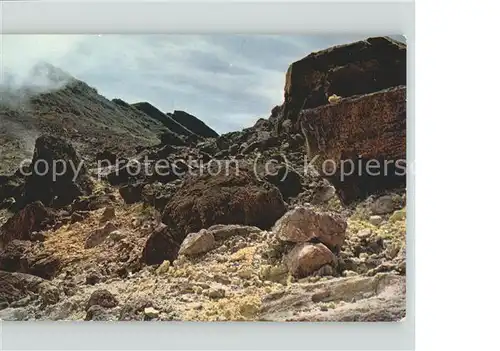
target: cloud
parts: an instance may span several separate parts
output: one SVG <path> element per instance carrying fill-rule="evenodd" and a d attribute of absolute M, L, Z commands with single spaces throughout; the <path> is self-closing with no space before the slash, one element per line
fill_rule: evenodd
<path fill-rule="evenodd" d="M 364 36 L 325 36 L 233 35 L 20 35 L 4 35 L 2 41 L 2 70 L 25 80 L 31 66 L 40 61 L 46 61 L 64 70 L 92 86 L 109 99 L 117 97 L 129 102 L 148 101 L 163 111 L 184 110 L 197 116 L 219 132 L 227 132 L 250 126 L 259 118 L 269 116 L 271 108 L 282 103 L 285 74 L 289 64 L 312 52 L 336 45 L 364 39 Z M 2 80 L 8 75 L 2 74 Z"/>

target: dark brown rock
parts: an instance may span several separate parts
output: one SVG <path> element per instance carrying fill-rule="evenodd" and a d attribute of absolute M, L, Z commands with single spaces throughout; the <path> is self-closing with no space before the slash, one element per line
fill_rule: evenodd
<path fill-rule="evenodd" d="M 166 260 L 172 261 L 177 257 L 181 244 L 189 233 L 193 233 L 216 224 L 240 224 L 254 226 L 265 229 L 270 228 L 278 218 L 285 213 L 285 205 L 278 189 L 267 182 L 259 183 L 250 171 L 243 169 L 236 170 L 232 168 L 227 174 L 212 175 L 208 174 L 188 179 L 184 184 L 172 197 L 165 207 L 161 220 L 166 224 L 157 228 L 147 240 L 143 253 L 142 260 L 147 264 L 159 264 Z"/>
<path fill-rule="evenodd" d="M 282 166 L 277 169 L 277 171 L 270 174 L 265 177 L 265 180 L 275 185 L 280 191 L 284 199 L 287 200 L 291 197 L 297 196 L 303 189 L 301 182 L 301 177 L 296 171 L 289 167 L 285 166 Z"/>
<path fill-rule="evenodd" d="M 85 283 L 89 285 L 94 285 L 100 282 L 102 278 L 102 277 L 98 272 L 94 271 L 93 271 L 88 274 L 87 274 L 86 278 Z"/>
<path fill-rule="evenodd" d="M 133 162 L 120 163 L 115 166 L 106 174 L 105 179 L 112 185 L 120 185 L 128 183 L 139 178 L 142 174 L 144 170 L 143 165 Z"/>
<path fill-rule="evenodd" d="M 45 282 L 45 280 L 41 278 L 27 274 L 17 273 L 13 273 L 2 271 L 0 271 L 0 303 L 8 302 L 9 304 L 27 297 L 31 291 L 33 293 L 38 293 L 39 289 L 41 283 Z"/>
<path fill-rule="evenodd" d="M 109 321 L 113 320 L 113 315 L 108 312 L 110 311 L 106 309 L 99 305 L 93 305 L 88 308 L 84 321 L 100 321 L 102 322 Z"/>
<path fill-rule="evenodd" d="M 191 137 L 196 136 L 193 132 L 182 125 L 172 118 L 171 116 L 164 113 L 159 110 L 154 106 L 147 102 L 141 102 L 131 105 L 141 111 L 165 125 L 172 133 L 182 136 Z"/>
<path fill-rule="evenodd" d="M 188 113 L 183 111 L 175 110 L 172 114 L 168 113 L 167 115 L 177 122 L 182 125 L 189 130 L 198 135 L 202 137 L 211 138 L 217 138 L 218 134 L 214 130 L 209 127 L 203 122 L 194 116 Z"/>
<path fill-rule="evenodd" d="M 148 265 L 160 264 L 165 260 L 174 261 L 177 257 L 182 239 L 172 234 L 172 233 L 166 225 L 162 224 L 156 228 L 147 240 L 142 255 L 142 261 Z"/>
<path fill-rule="evenodd" d="M 80 222 L 84 220 L 85 218 L 86 217 L 82 214 L 77 212 L 75 212 L 71 215 L 70 222 L 73 223 Z"/>
<path fill-rule="evenodd" d="M 286 262 L 290 272 L 295 276 L 301 278 L 310 275 L 322 267 L 335 261 L 335 256 L 326 246 L 321 243 L 316 244 L 306 243 L 301 243 L 296 245 L 292 251 L 286 256 Z"/>
<path fill-rule="evenodd" d="M 225 170 L 216 175 L 205 174 L 201 176 L 188 179 L 184 184 L 174 195 L 165 207 L 162 219 L 164 223 L 179 233 L 182 241 L 188 233 L 197 231 L 215 224 L 239 224 L 256 226 L 263 229 L 269 229 L 285 212 L 285 206 L 281 195 L 278 189 L 270 183 L 258 181 L 251 171 L 241 168 L 228 167 L 227 175 Z"/>
<path fill-rule="evenodd" d="M 301 128 L 305 136 L 308 157 L 313 163 L 315 170 L 330 180 L 335 187 L 341 200 L 347 204 L 377 192 L 388 189 L 404 188 L 406 184 L 406 87 L 400 86 L 370 94 L 344 99 L 337 103 L 303 111 L 300 118 Z"/>
<path fill-rule="evenodd" d="M 141 201 L 142 197 L 142 192 L 144 185 L 143 183 L 137 182 L 139 183 L 130 184 L 123 186 L 119 189 L 119 192 L 126 204 L 130 204 L 135 203 Z"/>
<path fill-rule="evenodd" d="M 22 271 L 45 279 L 52 279 L 59 271 L 61 267 L 61 261 L 56 257 L 48 253 L 40 252 L 30 253 L 22 260 Z"/>

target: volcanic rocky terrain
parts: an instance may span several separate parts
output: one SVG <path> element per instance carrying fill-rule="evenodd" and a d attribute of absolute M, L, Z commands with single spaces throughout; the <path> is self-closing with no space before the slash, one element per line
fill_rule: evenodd
<path fill-rule="evenodd" d="M 163 112 L 146 102 L 130 104 L 119 99 L 108 100 L 95 89 L 48 64 L 34 68 L 60 84 L 50 91 L 41 92 L 34 89 L 2 89 L 0 108 L 0 320 L 75 320 L 98 321 L 158 320 L 247 321 L 398 321 L 405 317 L 406 257 L 406 176 L 399 171 L 406 156 L 406 45 L 380 37 L 319 51 L 291 64 L 286 74 L 283 104 L 273 108 L 268 119 L 260 118 L 253 127 L 220 135 L 195 116 L 183 111 Z M 367 174 L 364 167 L 374 161 L 386 166 L 377 174 Z M 343 163 L 352 167 L 341 172 L 332 172 L 331 167 Z M 36 167 L 46 163 L 46 173 Z"/>

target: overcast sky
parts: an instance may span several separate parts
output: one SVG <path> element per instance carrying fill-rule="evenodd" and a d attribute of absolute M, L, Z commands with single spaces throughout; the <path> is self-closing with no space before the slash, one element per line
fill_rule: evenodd
<path fill-rule="evenodd" d="M 120 98 L 130 103 L 148 101 L 163 111 L 183 110 L 195 115 L 220 133 L 238 130 L 252 125 L 260 117 L 268 117 L 273 106 L 282 104 L 285 73 L 291 63 L 311 53 L 335 45 L 366 39 L 360 36 L 279 36 L 207 35 L 101 35 L 37 35 L 21 36 L 5 35 L 2 40 L 2 70 L 23 77 L 36 62 L 45 61 L 61 68 L 77 78 L 96 88 L 100 93 L 109 99 Z"/>

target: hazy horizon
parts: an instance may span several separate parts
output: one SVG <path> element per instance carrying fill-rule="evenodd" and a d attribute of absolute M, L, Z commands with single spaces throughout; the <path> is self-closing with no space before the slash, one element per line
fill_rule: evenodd
<path fill-rule="evenodd" d="M 57 67 L 95 88 L 108 99 L 119 98 L 129 103 L 147 101 L 164 112 L 183 110 L 198 117 L 220 134 L 252 126 L 258 118 L 267 118 L 272 108 L 282 103 L 285 74 L 290 64 L 313 52 L 333 46 L 365 39 L 369 36 L 323 35 L 20 35 L 4 35 L 2 39 L 2 82 L 6 73 L 16 76 L 17 81 L 25 81 L 30 68 L 42 60 Z"/>

